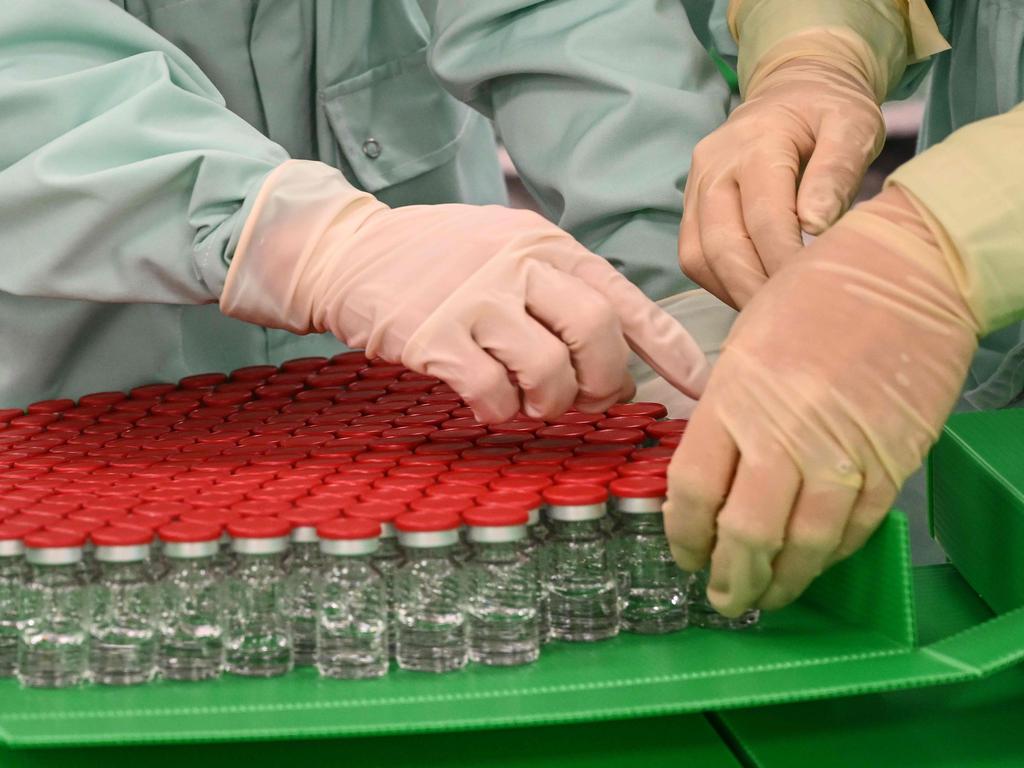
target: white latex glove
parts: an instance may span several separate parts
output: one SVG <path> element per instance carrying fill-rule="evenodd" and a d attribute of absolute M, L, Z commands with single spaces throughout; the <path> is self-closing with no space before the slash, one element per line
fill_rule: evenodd
<path fill-rule="evenodd" d="M 670 489 L 665 511 L 666 531 L 676 560 L 684 570 L 696 571 L 711 563 L 708 597 L 719 612 L 734 618 L 750 607 L 779 608 L 797 597 L 824 568 L 858 549 L 882 520 L 903 481 L 919 467 L 957 399 L 982 328 L 964 295 L 964 265 L 925 210 L 894 186 L 848 214 L 770 279 L 744 310 L 729 335 L 706 390 L 669 468 Z"/>
<path fill-rule="evenodd" d="M 697 144 L 684 194 L 684 212 L 680 232 L 679 255 L 682 270 L 692 279 L 728 304 L 741 309 L 771 274 L 802 248 L 801 230 L 819 235 L 847 209 L 857 192 L 866 169 L 882 147 L 885 135 L 883 117 L 867 82 L 827 61 L 803 60 L 786 63 L 761 80 L 723 126 Z"/>
<path fill-rule="evenodd" d="M 679 250 L 680 264 L 688 276 L 733 307 L 743 307 L 765 280 L 801 249 L 801 230 L 817 236 L 838 219 L 854 199 L 866 169 L 884 141 L 884 123 L 878 106 L 900 79 L 907 65 L 948 47 L 923 0 L 731 0 L 728 11 L 729 26 L 737 42 L 740 87 L 744 100 L 723 126 L 696 145 L 685 191 Z"/>
<path fill-rule="evenodd" d="M 681 390 L 696 398 L 708 377 L 706 359 L 687 333 L 602 258 L 590 253 L 572 237 L 534 213 L 495 206 L 439 205 L 391 208 L 351 186 L 336 169 L 311 161 L 288 161 L 273 172 L 260 191 L 241 235 L 220 300 L 221 311 L 230 316 L 299 333 L 329 331 L 347 344 L 442 379 L 464 397 L 482 422 L 503 421 L 521 410 L 533 417 L 552 417 L 572 406 L 598 412 L 634 392 L 625 367 L 630 347 Z"/>

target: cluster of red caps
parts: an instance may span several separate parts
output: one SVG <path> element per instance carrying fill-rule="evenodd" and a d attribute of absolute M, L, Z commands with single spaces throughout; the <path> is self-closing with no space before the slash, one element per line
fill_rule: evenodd
<path fill-rule="evenodd" d="M 20 409 L 0 410 L 0 538 L 21 538 L 29 548 L 79 546 L 90 536 L 97 545 L 132 544 L 150 540 L 156 529 L 183 540 L 227 532 L 234 536 L 285 536 L 293 527 L 314 526 L 341 516 L 387 522 L 406 512 L 434 513 L 420 523 L 482 508 L 531 509 L 561 499 L 604 501 L 613 482 L 615 496 L 663 488 L 666 466 L 687 422 L 667 419 L 664 406 L 654 403 L 620 404 L 599 415 L 573 411 L 547 422 L 521 416 L 501 424 L 481 425 L 457 394 L 439 379 L 352 351 L 329 358 L 301 358 L 284 363 L 190 376 L 175 384 L 151 384 L 127 392 L 100 392 L 74 400 L 48 400 Z"/>

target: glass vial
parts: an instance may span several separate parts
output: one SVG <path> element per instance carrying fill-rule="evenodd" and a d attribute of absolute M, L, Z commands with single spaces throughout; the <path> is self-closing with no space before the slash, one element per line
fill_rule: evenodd
<path fill-rule="evenodd" d="M 625 477 L 611 481 L 610 490 L 615 499 L 618 523 L 613 535 L 612 549 L 619 578 L 619 586 L 622 605 L 621 623 L 624 630 L 636 633 L 655 634 L 675 632 L 687 627 L 687 607 L 689 575 L 679 569 L 671 555 L 664 529 L 662 510 L 666 491 L 665 477 Z"/>
<path fill-rule="evenodd" d="M 538 658 L 540 650 L 540 625 L 538 613 L 538 582 L 536 569 L 524 546 L 529 536 L 527 526 L 529 515 L 527 510 L 496 506 L 474 508 L 464 513 L 463 518 L 468 526 L 468 538 L 472 551 L 466 565 L 467 600 L 466 604 L 469 656 L 471 661 L 488 665 L 507 666 L 531 663 Z"/>
<path fill-rule="evenodd" d="M 404 669 L 433 672 L 446 672 L 463 668 L 468 660 L 464 607 L 465 586 L 462 570 L 453 557 L 459 542 L 460 517 L 454 513 L 432 512 L 416 512 L 401 515 L 396 520 L 399 542 L 406 554 L 406 561 L 397 571 L 395 584 L 398 631 L 396 655 L 399 666 Z"/>
<path fill-rule="evenodd" d="M 388 607 L 388 633 L 389 655 L 392 659 L 396 654 L 397 633 L 397 617 L 395 597 L 395 578 L 398 570 L 404 562 L 404 554 L 398 542 L 394 521 L 405 511 L 404 505 L 389 503 L 361 503 L 349 505 L 345 509 L 345 516 L 350 518 L 372 520 L 379 523 L 381 530 L 378 549 L 372 554 L 372 563 L 383 579 Z"/>
<path fill-rule="evenodd" d="M 91 534 L 99 576 L 92 589 L 89 653 L 89 675 L 94 683 L 106 685 L 127 685 L 152 681 L 156 671 L 156 647 L 157 643 L 156 598 L 149 559 L 152 530 L 125 526 L 100 528 Z"/>
<path fill-rule="evenodd" d="M 551 639 L 575 642 L 592 642 L 617 636 L 619 629 L 619 599 L 616 578 L 608 556 L 607 539 L 603 529 L 608 493 L 604 487 L 581 485 L 555 485 L 544 490 L 543 497 L 547 504 L 552 535 L 548 542 L 548 608 Z"/>
<path fill-rule="evenodd" d="M 287 572 L 287 605 L 294 649 L 294 662 L 296 666 L 307 666 L 315 663 L 318 603 L 317 591 L 322 565 L 322 558 L 316 526 L 339 516 L 339 512 L 317 509 L 294 509 L 277 516 L 292 525 L 291 545 L 285 560 L 285 568 Z"/>
<path fill-rule="evenodd" d="M 28 573 L 24 555 L 23 537 L 34 530 L 33 526 L 0 523 L 0 678 L 14 676 L 17 663 L 19 602 L 20 593 Z"/>
<path fill-rule="evenodd" d="M 249 517 L 230 522 L 227 530 L 232 540 L 234 564 L 228 583 L 228 594 L 226 602 L 225 651 L 225 671 L 242 676 L 269 677 L 287 674 L 294 666 L 292 634 L 287 610 L 285 558 L 289 545 L 291 526 L 285 521 L 270 517 Z"/>
<path fill-rule="evenodd" d="M 57 688 L 78 685 L 85 679 L 88 648 L 88 609 L 87 590 L 81 565 L 85 540 L 81 534 L 55 532 L 42 530 L 27 534 L 23 539 L 29 570 L 29 576 L 21 593 L 17 673 L 19 681 L 27 687 Z"/>
<path fill-rule="evenodd" d="M 224 661 L 224 586 L 217 563 L 221 529 L 219 525 L 178 521 L 162 526 L 158 531 L 167 572 L 159 585 L 159 625 L 158 666 L 161 676 L 169 680 L 190 681 L 214 679 L 220 676 Z"/>
<path fill-rule="evenodd" d="M 384 580 L 372 563 L 379 546 L 381 527 L 377 521 L 356 518 L 336 519 L 318 525 L 319 547 L 324 559 L 319 592 L 316 645 L 316 666 L 322 676 L 341 679 L 362 679 L 380 677 L 387 673 L 389 661 L 387 599 Z"/>

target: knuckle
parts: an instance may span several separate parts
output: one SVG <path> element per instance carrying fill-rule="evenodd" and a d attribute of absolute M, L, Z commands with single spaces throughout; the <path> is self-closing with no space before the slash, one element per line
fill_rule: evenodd
<path fill-rule="evenodd" d="M 757 525 L 755 520 L 749 517 L 739 518 L 735 516 L 727 517 L 720 516 L 717 527 L 719 539 L 733 542 L 748 551 L 766 552 L 773 556 L 782 550 L 784 541 L 781 534 L 767 530 L 762 526 Z"/>

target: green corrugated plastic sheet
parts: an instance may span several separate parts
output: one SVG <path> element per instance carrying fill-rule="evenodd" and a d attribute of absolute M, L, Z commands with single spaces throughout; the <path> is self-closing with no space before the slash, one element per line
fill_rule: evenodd
<path fill-rule="evenodd" d="M 951 417 L 942 438 L 932 452 L 929 463 L 932 532 L 968 583 L 997 611 L 1008 611 L 1024 605 L 1024 408 L 1001 411 L 963 414 Z"/>
<path fill-rule="evenodd" d="M 559 724 L 673 714 L 830 697 L 970 679 L 1014 663 L 1022 654 L 1019 638 L 1024 637 L 1024 613 L 1018 612 L 980 624 L 967 635 L 953 635 L 932 646 L 914 647 L 913 603 L 905 517 L 894 512 L 863 551 L 822 576 L 803 600 L 783 611 L 766 616 L 761 626 L 742 633 L 692 630 L 664 637 L 625 636 L 594 645 L 550 644 L 537 664 L 508 670 L 475 666 L 445 677 L 397 671 L 380 680 L 351 682 L 321 680 L 309 668 L 272 681 L 226 678 L 212 683 L 161 683 L 129 688 L 91 687 L 65 691 L 21 690 L 13 680 L 0 681 L 0 741 L 14 747 L 42 747 L 373 736 Z"/>
<path fill-rule="evenodd" d="M 897 766 L 904 768 L 1018 768 L 1024 764 L 1024 740 L 1020 726 L 1024 720 L 1024 668 L 1018 666 L 987 679 L 931 690 L 900 691 L 846 699 L 726 712 L 711 717 L 744 766 L 760 768 L 793 768 L 797 766 L 827 766 L 831 768 L 862 768 L 866 766 Z M 916 571 L 920 632 L 924 642 L 967 631 L 993 614 L 950 565 L 921 568 Z"/>

